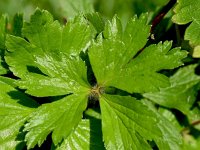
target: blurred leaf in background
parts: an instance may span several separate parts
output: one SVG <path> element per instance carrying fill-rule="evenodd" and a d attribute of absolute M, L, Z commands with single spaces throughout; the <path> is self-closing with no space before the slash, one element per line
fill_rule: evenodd
<path fill-rule="evenodd" d="M 160 7 L 165 5 L 168 1 L 169 0 L 96 0 L 95 5 L 95 10 L 99 12 L 105 16 L 109 18 L 112 18 L 116 13 L 122 20 L 123 24 L 125 24 L 130 17 L 136 14 L 139 15 L 143 12 L 155 11 L 156 10 Z"/>
<path fill-rule="evenodd" d="M 11 16 L 14 16 L 16 12 L 24 13 L 24 16 L 27 21 L 31 13 L 33 13 L 36 7 L 50 11 L 53 14 L 56 19 L 68 18 L 75 17 L 73 16 L 79 12 L 88 13 L 94 12 L 94 10 L 103 14 L 105 17 L 112 18 L 116 12 L 125 24 L 129 18 L 135 14 L 139 15 L 143 12 L 155 11 L 156 10 L 160 7 L 165 5 L 168 1 L 169 0 L 16 0 L 1 0 L 0 3 L 0 13 L 7 13 Z"/>
<path fill-rule="evenodd" d="M 45 9 L 49 11 L 53 14 L 55 18 L 61 20 L 64 18 L 71 18 L 73 17 L 80 12 L 85 13 L 94 12 L 93 5 L 94 0 L 16 0 L 1 0 L 0 3 L 0 14 L 3 13 L 8 13 L 8 15 L 12 17 L 17 13 L 24 13 L 24 17 L 26 21 L 38 6 L 39 8 L 44 9 Z"/>
<path fill-rule="evenodd" d="M 79 12 L 86 13 L 90 13 L 94 12 L 94 10 L 93 6 L 94 0 L 49 0 L 50 6 L 51 4 L 52 10 L 53 8 L 53 13 L 58 17 L 64 17 L 71 18 L 78 14 Z M 49 1 L 47 0 L 45 0 L 47 1 Z"/>
<path fill-rule="evenodd" d="M 33 12 L 34 12 L 35 7 L 32 1 L 33 0 L 16 0 L 18 1 L 14 0 L 1 0 L 0 3 L 0 13 L 3 14 L 1 13 L 6 13 L 10 16 L 14 17 L 14 16 L 17 12 L 24 13 L 25 18 L 29 18 L 30 14 Z"/>
<path fill-rule="evenodd" d="M 5 44 L 6 30 L 7 20 L 5 14 L 4 16 L 0 16 L 0 75 L 5 74 L 7 73 L 6 64 L 5 64 L 3 56 L 5 51 Z"/>

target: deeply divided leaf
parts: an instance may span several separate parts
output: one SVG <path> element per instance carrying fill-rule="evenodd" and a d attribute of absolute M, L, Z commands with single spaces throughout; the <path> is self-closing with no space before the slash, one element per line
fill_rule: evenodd
<path fill-rule="evenodd" d="M 112 86 L 126 91 L 131 93 L 134 92 L 140 93 L 158 90 L 161 87 L 165 87 L 169 85 L 168 78 L 162 74 L 157 72 L 163 69 L 172 69 L 177 67 L 183 64 L 181 60 L 187 56 L 187 51 L 181 51 L 178 47 L 171 50 L 172 43 L 168 42 L 160 43 L 156 45 L 151 45 L 145 48 L 139 55 L 137 54 L 142 48 L 146 43 L 149 33 L 149 27 L 150 26 L 146 25 L 147 19 L 146 15 L 143 15 L 138 18 L 133 18 L 127 25 L 124 32 L 122 30 L 122 26 L 120 21 L 116 16 L 112 22 L 108 22 L 105 27 L 103 34 L 98 37 L 97 41 L 94 41 L 89 51 L 89 56 L 92 68 L 97 79 L 98 84 L 104 86 Z"/>
<path fill-rule="evenodd" d="M 80 93 L 76 95 L 75 94 L 68 96 L 62 99 L 48 104 L 44 104 L 38 108 L 39 109 L 32 114 L 28 124 L 25 125 L 25 127 L 24 131 L 29 131 L 26 135 L 26 139 L 28 147 L 28 148 L 32 148 L 38 143 L 39 146 L 43 143 L 49 133 L 50 134 L 52 131 L 52 138 L 55 145 L 56 145 L 62 141 L 62 139 L 66 138 L 75 131 L 75 129 L 81 120 L 83 111 L 86 109 L 87 103 L 87 98 L 84 94 Z"/>
<path fill-rule="evenodd" d="M 148 25 L 146 25 L 147 18 L 145 15 L 140 17 L 140 19 L 134 18 L 129 22 L 123 33 L 122 28 L 122 26 L 120 20 L 116 17 L 113 18 L 112 22 L 108 22 L 105 26 L 105 30 L 101 36 L 100 34 L 96 42 L 95 40 L 89 50 L 89 54 L 91 65 L 96 77 L 99 84 L 108 85 L 111 79 L 112 81 L 115 76 L 116 72 L 120 73 L 122 69 L 130 60 L 145 44 L 147 40 L 147 38 L 149 34 L 149 29 L 150 29 Z M 138 30 L 138 28 L 142 28 L 144 30 Z"/>
<path fill-rule="evenodd" d="M 30 23 L 25 23 L 23 30 L 23 36 L 27 38 L 27 40 L 17 37 L 8 35 L 6 45 L 8 49 L 8 53 L 6 55 L 6 62 L 9 64 L 10 68 L 14 74 L 22 79 L 19 83 L 19 86 L 24 89 L 27 89 L 27 93 L 36 96 L 51 96 L 68 94 L 77 91 L 82 87 L 89 87 L 87 80 L 86 73 L 86 67 L 84 63 L 79 56 L 80 52 L 85 50 L 87 48 L 90 41 L 90 29 L 82 16 L 78 16 L 74 21 L 69 22 L 66 26 L 62 27 L 60 25 L 57 21 L 53 21 L 52 16 L 46 11 L 36 10 L 35 14 L 32 15 Z"/>
<path fill-rule="evenodd" d="M 31 113 L 33 109 L 17 104 L 16 108 L 20 107 L 20 111 L 15 110 L 15 99 L 12 92 L 6 91 L 2 88 L 0 100 L 3 102 L 2 107 L 6 103 L 12 100 L 13 110 L 8 110 L 5 106 L 5 112 L 2 116 L 15 113 L 20 115 L 14 116 L 14 121 L 10 123 L 17 122 L 18 116 L 21 121 L 13 133 L 15 137 L 19 133 L 26 133 L 25 139 L 28 149 L 34 148 L 36 145 L 41 146 L 45 141 L 47 136 L 51 134 L 53 145 L 56 149 L 106 149 L 110 150 L 117 149 L 151 149 L 152 143 L 160 149 L 173 150 L 178 150 L 181 143 L 180 136 L 176 129 L 166 120 L 160 116 L 157 112 L 146 105 L 143 100 L 138 100 L 129 93 L 138 93 L 140 94 L 158 91 L 166 88 L 172 83 L 173 77 L 169 78 L 160 72 L 164 69 L 173 69 L 182 65 L 182 59 L 187 56 L 187 52 L 176 48 L 171 49 L 172 42 L 165 42 L 146 46 L 149 37 L 150 27 L 147 23 L 147 14 L 142 14 L 139 18 L 135 17 L 128 22 L 124 29 L 121 22 L 116 15 L 112 21 L 103 21 L 99 14 L 93 14 L 84 16 L 80 15 L 71 20 L 66 25 L 61 26 L 59 22 L 54 20 L 52 15 L 48 12 L 37 9 L 31 17 L 30 22 L 25 22 L 19 36 L 7 35 L 6 40 L 6 47 L 7 49 L 5 59 L 15 77 L 20 78 L 15 81 L 1 77 L 0 82 L 3 85 L 18 87 L 23 90 L 31 96 L 39 97 L 56 98 L 53 102 L 43 104 L 36 109 Z M 95 117 L 89 116 L 91 107 L 97 107 L 102 112 Z M 110 88 L 116 90 L 116 95 L 108 95 L 106 89 Z M 0 126 L 0 132 L 2 126 L 7 125 L 5 121 Z M 103 136 L 105 148 L 102 143 L 102 135 Z M 122 96 L 120 92 L 130 96 Z M 22 98 L 27 98 L 22 93 Z M 90 78 L 94 78 L 94 83 Z M 30 107 L 36 106 L 30 104 Z M 24 129 L 23 125 L 26 120 Z M 97 37 L 93 36 L 97 33 Z"/>

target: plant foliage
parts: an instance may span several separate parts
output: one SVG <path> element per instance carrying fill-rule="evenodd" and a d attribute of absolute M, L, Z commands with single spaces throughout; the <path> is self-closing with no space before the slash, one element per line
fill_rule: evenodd
<path fill-rule="evenodd" d="M 200 27 L 200 21 L 199 23 L 200 17 L 200 12 L 198 11 L 200 3 L 200 1 L 198 0 L 178 0 L 178 4 L 175 8 L 175 13 L 176 13 L 173 17 L 173 19 L 176 23 L 181 24 L 185 24 L 191 22 L 192 22 L 190 26 L 187 29 L 185 33 L 185 39 L 190 41 L 192 45 L 200 45 L 200 41 L 199 37 L 200 33 L 199 29 Z"/>
<path fill-rule="evenodd" d="M 189 63 L 187 51 L 173 45 L 173 41 L 166 41 L 155 43 L 150 40 L 151 28 L 149 24 L 149 17 L 148 13 L 142 13 L 139 17 L 133 16 L 124 26 L 124 21 L 116 15 L 111 20 L 103 18 L 100 13 L 94 13 L 91 1 L 87 1 L 91 7 L 87 10 L 84 4 L 76 5 L 80 11 L 74 7 L 70 18 L 64 25 L 55 19 L 48 11 L 37 8 L 30 17 L 30 21 L 23 21 L 22 15 L 17 14 L 11 24 L 5 15 L 0 18 L 0 126 L 0 149 L 50 149 L 62 150 L 67 149 L 100 149 L 112 150 L 143 149 L 178 150 L 198 147 L 199 139 L 194 137 L 192 131 L 200 130 L 190 125 L 195 121 L 200 119 L 199 104 L 197 100 L 200 78 L 197 74 L 198 62 L 183 67 L 184 62 Z M 176 8 L 176 14 L 173 19 L 180 23 L 187 2 L 180 0 Z M 187 36 L 193 26 L 198 25 L 198 14 L 183 23 L 193 22 L 187 30 L 185 37 L 193 43 L 197 36 L 193 40 Z M 191 146 L 185 136 L 190 137 L 197 146 Z M 188 124 L 182 127 L 180 118 L 187 120 Z M 185 132 L 185 126 L 193 129 L 189 134 Z M 191 8 L 194 2 L 190 0 Z M 69 7 L 74 5 L 69 1 Z M 44 144 L 50 145 L 48 148 Z"/>

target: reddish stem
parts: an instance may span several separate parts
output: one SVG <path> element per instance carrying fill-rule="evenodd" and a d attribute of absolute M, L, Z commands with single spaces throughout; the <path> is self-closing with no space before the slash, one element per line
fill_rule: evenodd
<path fill-rule="evenodd" d="M 150 36 L 154 35 L 153 34 L 153 32 L 156 26 L 160 23 L 163 18 L 167 13 L 174 5 L 177 1 L 178 0 L 170 0 L 160 11 L 158 14 L 159 15 L 156 15 L 152 22 L 151 30 L 150 31 L 151 35 Z M 145 46 L 143 48 L 138 51 L 138 52 L 133 58 L 137 57 L 140 53 L 144 50 Z"/>
<path fill-rule="evenodd" d="M 160 23 L 163 18 L 174 5 L 175 4 L 177 0 L 170 0 L 160 11 L 153 20 L 152 22 L 151 33 L 153 32 L 156 26 Z"/>

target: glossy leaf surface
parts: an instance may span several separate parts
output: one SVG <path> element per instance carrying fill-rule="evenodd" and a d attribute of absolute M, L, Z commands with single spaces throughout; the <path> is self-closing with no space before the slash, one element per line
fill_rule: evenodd
<path fill-rule="evenodd" d="M 30 119 L 26 125 L 24 131 L 29 131 L 26 135 L 26 139 L 28 147 L 28 148 L 32 148 L 38 143 L 39 146 L 43 143 L 49 133 L 50 134 L 52 131 L 52 138 L 55 145 L 59 144 L 62 140 L 62 139 L 67 138 L 71 133 L 72 135 L 74 131 L 78 124 L 81 120 L 83 111 L 86 109 L 87 101 L 87 99 L 84 94 L 78 93 L 80 94 L 75 95 L 75 94 L 68 96 L 62 99 L 48 104 L 44 104 L 38 108 L 35 113 L 32 114 Z"/>
<path fill-rule="evenodd" d="M 87 81 L 86 72 L 86 68 L 84 63 L 79 57 L 79 53 L 85 49 L 88 45 L 90 37 L 90 31 L 89 27 L 85 22 L 83 17 L 79 16 L 73 21 L 68 23 L 63 29 L 58 22 L 53 20 L 52 16 L 46 11 L 41 11 L 37 9 L 34 15 L 32 15 L 30 23 L 25 23 L 23 30 L 23 35 L 29 40 L 27 41 L 19 37 L 12 36 L 8 36 L 6 45 L 8 48 L 8 52 L 6 56 L 6 61 L 9 65 L 12 72 L 17 76 L 21 78 L 21 82 L 18 83 L 20 87 L 27 90 L 26 92 L 32 95 L 41 97 L 48 96 L 64 95 L 66 94 L 73 93 L 82 89 L 90 87 Z"/>
<path fill-rule="evenodd" d="M 187 51 L 182 51 L 178 48 L 171 49 L 172 43 L 168 42 L 160 43 L 156 45 L 151 45 L 146 48 L 138 55 L 136 55 L 139 50 L 146 44 L 147 38 L 149 34 L 149 27 L 146 23 L 147 19 L 146 15 L 141 15 L 140 18 L 133 18 L 127 25 L 123 33 L 121 24 L 119 19 L 115 17 L 112 22 L 108 22 L 105 27 L 105 32 L 104 30 L 102 37 L 101 34 L 95 43 L 94 41 L 89 51 L 89 56 L 92 68 L 99 84 L 103 86 L 112 86 L 131 93 L 135 92 L 140 93 L 148 92 L 153 91 L 157 91 L 161 87 L 165 87 L 169 85 L 169 81 L 167 77 L 157 72 L 163 69 L 172 69 L 177 67 L 183 64 L 181 60 L 187 56 Z M 142 30 L 138 29 L 142 28 Z"/>
<path fill-rule="evenodd" d="M 107 95 L 103 95 L 100 102 L 102 115 L 102 126 L 103 136 L 107 150 L 116 149 L 151 149 L 146 141 L 149 140 L 149 141 L 153 140 L 157 143 L 159 148 L 164 149 L 162 148 L 169 149 L 174 149 L 179 148 L 179 145 L 181 142 L 179 133 L 170 124 L 170 123 L 165 120 L 161 119 L 161 117 L 155 113 L 146 106 L 139 101 L 131 97 Z M 148 121 L 148 127 L 146 124 Z M 172 135 L 172 129 L 174 133 Z M 169 136 L 171 138 L 165 138 Z"/>
<path fill-rule="evenodd" d="M 22 147 L 26 144 L 23 141 L 24 137 L 24 133 L 22 131 L 25 122 L 29 117 L 31 113 L 35 110 L 38 105 L 38 104 L 21 92 L 17 90 L 11 86 L 2 81 L 0 81 L 0 132 L 0 144 L 1 149 L 8 149 L 12 150 L 16 149 L 17 146 Z"/>
<path fill-rule="evenodd" d="M 100 120 L 92 119 L 83 119 L 78 125 L 74 132 L 70 134 L 70 136 L 64 140 L 61 146 L 57 147 L 56 150 L 73 149 L 88 150 L 92 149 L 101 150 L 105 150 L 104 145 L 101 137 L 102 135 L 100 131 L 101 131 L 101 122 Z"/>

